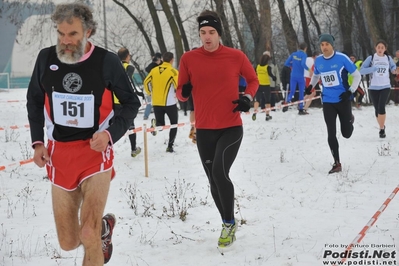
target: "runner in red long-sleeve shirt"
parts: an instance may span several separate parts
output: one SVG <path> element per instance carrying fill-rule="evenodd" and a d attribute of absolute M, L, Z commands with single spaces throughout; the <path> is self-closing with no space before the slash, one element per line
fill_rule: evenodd
<path fill-rule="evenodd" d="M 179 100 L 186 101 L 192 92 L 195 109 L 195 124 L 197 131 L 197 143 L 199 154 L 210 184 L 211 193 L 223 221 L 222 230 L 218 243 L 218 247 L 228 247 L 234 242 L 235 238 L 236 225 L 234 217 L 234 187 L 229 176 L 229 170 L 237 155 L 243 135 L 242 121 L 239 111 L 247 112 L 250 108 L 250 103 L 257 90 L 259 82 L 253 67 L 244 53 L 239 50 L 220 45 L 220 37 L 222 33 L 222 26 L 219 16 L 215 12 L 206 10 L 201 13 L 197 19 L 199 26 L 199 33 L 203 46 L 199 48 L 188 52 L 183 55 L 180 62 L 177 95 Z M 248 84 L 243 97 L 239 98 L 237 89 L 240 75 L 244 77 Z"/>

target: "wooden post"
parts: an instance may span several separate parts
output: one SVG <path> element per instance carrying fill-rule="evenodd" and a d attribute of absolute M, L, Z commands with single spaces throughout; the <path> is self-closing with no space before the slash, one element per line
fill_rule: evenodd
<path fill-rule="evenodd" d="M 148 147 L 147 142 L 148 144 L 147 137 L 147 128 L 145 123 L 143 126 L 144 142 L 144 154 L 145 170 L 145 177 L 149 177 L 148 170 Z"/>

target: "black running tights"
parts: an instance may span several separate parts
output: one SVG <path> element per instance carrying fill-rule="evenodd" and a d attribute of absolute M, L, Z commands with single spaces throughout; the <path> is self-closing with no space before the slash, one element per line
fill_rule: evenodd
<path fill-rule="evenodd" d="M 196 133 L 197 139 L 197 146 L 202 163 L 210 184 L 211 193 L 216 205 L 223 220 L 229 221 L 234 219 L 234 186 L 229 176 L 229 172 L 238 152 L 243 136 L 243 128 L 241 126 L 222 129 L 197 129 Z"/>
<path fill-rule="evenodd" d="M 168 106 L 153 106 L 154 113 L 156 121 L 156 126 L 165 126 L 165 113 L 168 117 L 171 125 L 176 125 L 178 122 L 178 111 L 177 106 L 175 103 L 174 105 Z M 176 128 L 171 128 L 169 132 L 169 138 L 168 145 L 169 147 L 174 145 L 174 143 L 177 133 L 177 128 L 175 127 Z"/>
<path fill-rule="evenodd" d="M 377 118 L 379 114 L 382 115 L 386 114 L 385 106 L 387 104 L 390 93 L 390 88 L 385 88 L 387 89 L 377 90 L 370 90 L 370 94 L 371 98 L 375 111 L 375 115 Z"/>
<path fill-rule="evenodd" d="M 339 146 L 338 141 L 336 135 L 336 119 L 338 115 L 338 119 L 339 118 L 342 136 L 345 138 L 350 138 L 354 129 L 352 121 L 352 116 L 351 101 L 343 101 L 345 102 L 333 103 L 323 103 L 323 109 L 324 119 L 327 127 L 328 139 L 328 143 L 335 162 L 340 162 L 339 151 Z"/>

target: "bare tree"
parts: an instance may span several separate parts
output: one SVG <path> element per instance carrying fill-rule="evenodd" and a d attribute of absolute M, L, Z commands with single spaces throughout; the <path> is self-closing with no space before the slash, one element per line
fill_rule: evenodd
<path fill-rule="evenodd" d="M 245 42 L 240 29 L 238 20 L 236 11 L 233 3 L 232 0 L 228 0 L 229 4 L 232 14 L 233 19 L 233 23 L 237 36 L 238 41 L 241 49 L 244 53 L 247 53 L 246 48 Z"/>
<path fill-rule="evenodd" d="M 224 0 L 214 0 L 216 7 L 216 11 L 219 15 L 222 23 L 223 28 L 222 41 L 225 46 L 234 47 L 233 44 L 229 26 L 225 12 L 224 4 Z"/>
<path fill-rule="evenodd" d="M 265 42 L 266 44 L 265 35 L 261 29 L 261 23 L 258 15 L 258 11 L 254 0 L 239 0 L 241 7 L 250 29 L 254 44 L 254 52 L 253 54 L 256 61 L 261 56 L 265 49 Z"/>
<path fill-rule="evenodd" d="M 341 33 L 343 41 L 343 50 L 347 52 L 348 54 L 349 55 L 353 53 L 352 41 L 353 13 L 354 5 L 353 0 L 339 0 L 338 3 L 338 14 L 340 26 Z"/>
<path fill-rule="evenodd" d="M 391 24 L 390 28 L 393 29 L 393 35 L 394 39 L 392 41 L 391 47 L 395 48 L 394 49 L 394 50 L 398 50 L 399 46 L 399 1 L 397 0 L 392 0 L 392 17 Z"/>
<path fill-rule="evenodd" d="M 166 52 L 167 50 L 163 35 L 162 29 L 158 15 L 153 0 L 146 0 L 146 1 L 154 27 L 156 35 L 156 38 L 160 51 L 162 54 Z"/>
<path fill-rule="evenodd" d="M 312 55 L 312 52 L 310 44 L 310 38 L 307 20 L 306 17 L 305 9 L 303 4 L 303 0 L 298 0 L 298 2 L 300 13 L 302 27 L 303 35 L 305 43 L 307 43 L 308 47 L 307 48 L 307 55 L 310 56 Z"/>
<path fill-rule="evenodd" d="M 160 0 L 161 6 L 162 4 L 163 11 L 165 14 L 170 27 L 172 32 L 173 40 L 174 38 L 175 50 L 175 56 L 176 60 L 175 61 L 178 67 L 180 60 L 181 57 L 184 51 L 183 48 L 180 32 L 174 17 L 171 11 L 167 0 Z"/>
<path fill-rule="evenodd" d="M 309 0 L 305 0 L 306 5 L 309 13 L 313 22 L 315 27 L 316 27 L 317 34 L 318 36 L 321 35 L 321 31 L 319 22 L 318 22 L 314 13 L 312 7 L 309 2 Z"/>
<path fill-rule="evenodd" d="M 176 22 L 179 28 L 182 41 L 183 41 L 184 50 L 187 51 L 191 50 L 190 49 L 188 42 L 187 36 L 184 28 L 182 20 L 180 15 L 179 8 L 175 0 L 171 0 L 173 9 L 174 16 L 176 20 Z"/>
<path fill-rule="evenodd" d="M 354 1 L 354 16 L 357 17 L 355 21 L 358 29 L 358 43 L 361 48 L 361 55 L 364 59 L 365 58 L 372 52 L 372 47 L 368 34 L 366 26 L 366 23 L 363 14 L 363 10 L 362 10 L 359 2 L 358 1 Z"/>
<path fill-rule="evenodd" d="M 298 42 L 298 38 L 296 33 L 293 27 L 292 23 L 287 14 L 285 8 L 284 0 L 277 0 L 280 13 L 282 21 L 283 30 L 285 38 L 287 43 L 287 47 L 290 53 L 295 52 L 297 49 Z"/>
<path fill-rule="evenodd" d="M 122 7 L 129 16 L 135 23 L 138 28 L 142 34 L 146 42 L 151 54 L 155 54 L 155 51 L 151 41 L 151 39 L 148 35 L 146 30 L 144 27 L 143 23 L 126 7 L 126 5 L 117 0 L 114 0 L 112 1 L 121 7 Z"/>
<path fill-rule="evenodd" d="M 271 10 L 270 1 L 268 0 L 259 0 L 260 18 L 261 27 L 262 37 L 265 41 L 264 46 L 264 50 L 271 51 L 272 53 L 272 27 L 271 14 Z"/>
<path fill-rule="evenodd" d="M 363 4 L 365 13 L 366 21 L 369 31 L 369 34 L 371 38 L 373 45 L 380 39 L 387 40 L 387 36 L 385 30 L 384 23 L 384 19 L 381 19 L 385 17 L 381 0 L 362 0 Z"/>

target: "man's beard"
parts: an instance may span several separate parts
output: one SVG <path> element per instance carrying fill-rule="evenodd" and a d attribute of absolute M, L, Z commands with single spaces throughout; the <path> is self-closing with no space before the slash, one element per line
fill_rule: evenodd
<path fill-rule="evenodd" d="M 68 64 L 77 64 L 84 54 L 85 48 L 87 43 L 87 39 L 86 34 L 81 41 L 78 41 L 77 45 L 69 45 L 61 44 L 59 38 L 57 41 L 56 50 L 58 59 L 63 63 Z M 67 49 L 73 52 L 70 52 L 66 53 L 65 50 Z"/>

